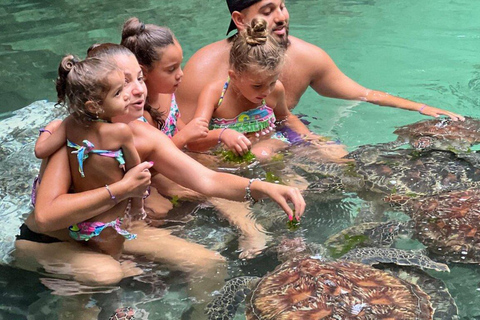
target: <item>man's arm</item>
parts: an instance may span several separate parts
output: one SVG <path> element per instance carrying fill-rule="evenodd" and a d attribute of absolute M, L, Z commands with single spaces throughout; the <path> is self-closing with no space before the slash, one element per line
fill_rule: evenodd
<path fill-rule="evenodd" d="M 351 100 L 358 100 L 367 102 L 381 106 L 386 106 L 419 112 L 422 114 L 434 117 L 442 115 L 448 116 L 454 120 L 464 120 L 464 117 L 452 112 L 402 98 L 380 91 L 367 89 L 354 81 L 348 77 L 336 66 L 334 62 L 326 52 L 315 46 L 298 39 L 295 40 L 295 53 L 299 50 L 306 53 L 304 63 L 312 70 L 310 86 L 319 94 L 327 97 Z"/>

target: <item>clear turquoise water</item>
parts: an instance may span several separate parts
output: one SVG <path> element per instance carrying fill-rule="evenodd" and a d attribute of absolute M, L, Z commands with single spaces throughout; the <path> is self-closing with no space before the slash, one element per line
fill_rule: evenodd
<path fill-rule="evenodd" d="M 184 48 L 185 60 L 203 45 L 223 38 L 229 19 L 224 1 L 205 0 L 149 1 L 134 4 L 130 1 L 23 1 L 3 0 L 0 5 L 0 114 L 0 139 L 0 220 L 0 260 L 7 263 L 16 230 L 30 209 L 28 205 L 29 184 L 39 166 L 32 154 L 36 130 L 51 116 L 51 104 L 38 103 L 27 109 L 23 108 L 36 100 L 55 100 L 53 83 L 58 62 L 64 53 L 74 53 L 82 57 L 87 47 L 96 42 L 118 42 L 121 25 L 128 17 L 136 16 L 145 21 L 170 26 Z M 291 16 L 291 33 L 325 49 L 345 73 L 363 85 L 474 117 L 480 117 L 480 65 L 478 58 L 480 50 L 480 28 L 478 22 L 480 2 L 465 0 L 418 1 L 414 0 L 391 1 L 359 0 L 286 0 Z M 341 139 L 351 150 L 362 144 L 391 141 L 395 138 L 391 132 L 397 126 L 423 119 L 420 114 L 361 103 L 323 98 L 309 89 L 294 112 L 305 114 L 313 130 L 321 134 Z M 162 284 L 146 285 L 139 279 L 122 282 L 114 292 L 93 295 L 88 305 L 103 308 L 100 319 L 104 319 L 115 304 L 128 304 L 144 310 L 139 319 L 177 319 L 190 304 L 184 279 L 179 274 L 171 275 L 160 266 L 149 266 L 169 287 L 162 299 Z M 0 267 L 0 319 L 38 319 L 55 319 L 60 309 L 69 307 L 70 300 L 56 296 L 42 285 L 38 275 L 5 267 Z M 353 223 L 353 218 L 364 203 L 353 195 L 340 201 L 324 203 L 311 196 L 307 197 L 309 207 L 302 234 L 309 240 L 322 241 L 329 235 Z M 477 289 L 480 273 L 478 266 L 452 265 L 450 274 L 438 275 L 444 280 L 456 299 L 463 319 L 480 318 L 480 293 Z M 213 247 L 221 245 L 216 239 L 230 238 L 235 233 L 225 223 L 215 218 L 210 209 L 202 209 L 180 235 Z M 261 274 L 275 266 L 268 254 L 248 262 L 235 260 L 236 241 L 221 252 L 230 259 L 230 274 Z M 284 231 L 283 220 L 277 218 L 269 230 L 276 235 Z M 265 212 L 258 212 L 259 221 L 266 221 Z M 16 109 L 19 114 L 11 118 Z"/>

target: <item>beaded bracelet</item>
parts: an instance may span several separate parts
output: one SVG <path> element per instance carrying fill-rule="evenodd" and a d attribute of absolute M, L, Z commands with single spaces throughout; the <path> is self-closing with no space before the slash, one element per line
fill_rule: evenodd
<path fill-rule="evenodd" d="M 111 191 L 108 185 L 106 183 L 105 187 L 109 194 L 111 199 L 115 202 L 116 205 L 118 203 L 116 198 Z"/>
<path fill-rule="evenodd" d="M 46 129 L 42 128 L 43 129 L 39 129 L 39 134 L 43 133 L 44 132 L 48 132 L 51 136 L 52 132 Z"/>
<path fill-rule="evenodd" d="M 219 145 L 222 141 L 221 142 L 221 137 L 223 133 L 227 128 L 228 130 L 228 127 L 224 127 L 221 131 L 218 138 L 218 143 Z"/>
<path fill-rule="evenodd" d="M 246 188 L 245 189 L 246 193 L 244 198 L 245 200 L 250 202 L 251 205 L 253 205 L 257 202 L 256 198 L 255 200 L 251 194 L 251 185 L 254 181 L 258 181 L 262 180 L 258 178 L 253 178 L 251 179 L 250 179 L 248 184 Z"/>
<path fill-rule="evenodd" d="M 428 105 L 424 104 L 419 108 L 418 112 L 421 114 L 424 114 L 422 112 L 425 107 L 428 107 L 426 106 Z"/>

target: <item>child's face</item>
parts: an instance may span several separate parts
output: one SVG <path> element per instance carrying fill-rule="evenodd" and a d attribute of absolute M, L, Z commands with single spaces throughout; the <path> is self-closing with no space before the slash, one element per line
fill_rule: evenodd
<path fill-rule="evenodd" d="M 183 72 L 181 68 L 181 64 L 183 60 L 183 52 L 179 43 L 175 39 L 174 44 L 169 45 L 165 48 L 156 50 L 161 50 L 161 60 L 154 63 L 153 68 L 150 70 L 145 71 L 145 82 L 146 82 L 149 94 L 163 94 L 174 93 L 180 83 L 183 76 Z"/>
<path fill-rule="evenodd" d="M 123 115 L 128 113 L 128 106 L 130 102 L 130 94 L 127 92 L 125 84 L 125 76 L 123 72 L 119 71 L 114 71 L 107 76 L 107 80 L 110 88 L 102 102 L 101 108 L 103 109 L 103 113 L 100 116 L 101 118 L 110 119 L 113 117 Z"/>
<path fill-rule="evenodd" d="M 240 74 L 231 71 L 231 78 L 235 81 L 235 85 L 242 95 L 248 100 L 254 103 L 260 104 L 274 89 L 279 76 L 279 72 L 252 72 L 250 69 Z"/>

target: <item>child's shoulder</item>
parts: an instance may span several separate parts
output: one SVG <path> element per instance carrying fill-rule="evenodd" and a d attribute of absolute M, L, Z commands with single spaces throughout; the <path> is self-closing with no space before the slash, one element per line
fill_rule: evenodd
<path fill-rule="evenodd" d="M 122 123 L 102 123 L 99 129 L 102 134 L 111 134 L 116 136 L 123 135 L 129 135 L 133 134 L 128 124 Z"/>

